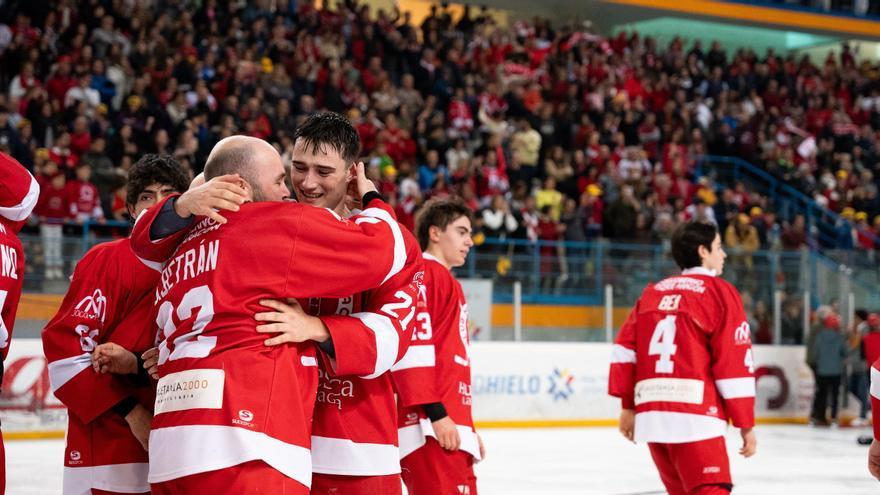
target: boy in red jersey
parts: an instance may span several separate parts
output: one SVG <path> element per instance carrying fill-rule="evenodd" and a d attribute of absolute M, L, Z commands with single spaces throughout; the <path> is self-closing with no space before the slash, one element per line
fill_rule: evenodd
<path fill-rule="evenodd" d="M 724 438 L 729 418 L 740 430 L 743 440 L 742 455 L 749 458 L 756 450 L 754 424 L 755 378 L 749 327 L 739 294 L 733 286 L 720 278 L 726 258 L 715 225 L 693 222 L 680 226 L 672 238 L 672 254 L 683 273 L 647 286 L 622 328 L 613 347 L 609 380 L 609 394 L 621 398 L 620 430 L 628 440 L 647 443 L 667 491 L 672 495 L 712 495 L 729 493 L 732 484 Z"/>
<path fill-rule="evenodd" d="M 398 392 L 399 412 L 398 416 L 403 479 L 411 495 L 442 495 L 457 494 L 476 495 L 477 488 L 472 465 L 486 455 L 481 441 L 474 429 L 471 411 L 471 370 L 470 366 L 467 306 L 461 286 L 449 270 L 463 264 L 473 243 L 471 239 L 471 211 L 459 198 L 449 198 L 426 202 L 417 220 L 417 237 L 423 251 L 425 274 L 418 307 L 417 323 L 408 352 L 392 369 Z"/>

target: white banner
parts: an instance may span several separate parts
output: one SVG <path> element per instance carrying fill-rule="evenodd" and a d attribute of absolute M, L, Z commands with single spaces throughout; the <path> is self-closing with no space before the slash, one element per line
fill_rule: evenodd
<path fill-rule="evenodd" d="M 611 345 L 594 343 L 477 342 L 472 345 L 474 419 L 479 422 L 517 425 L 564 424 L 601 424 L 613 422 L 619 414 L 619 401 L 607 395 L 607 382 Z M 13 339 L 7 360 L 0 401 L 0 418 L 5 432 L 63 430 L 66 424 L 66 409 L 51 393 L 46 362 L 39 339 Z M 804 347 L 755 346 L 757 382 L 757 417 L 773 420 L 804 420 L 808 415 L 813 392 L 813 375 L 804 362 Z"/>
<path fill-rule="evenodd" d="M 473 279 L 459 279 L 467 302 L 469 317 L 469 323 L 474 341 L 486 341 L 491 340 L 492 330 L 492 325 L 491 318 L 492 314 L 493 282 L 489 280 Z"/>
<path fill-rule="evenodd" d="M 0 421 L 4 432 L 19 432 L 60 431 L 66 429 L 67 419 L 67 412 L 63 405 L 53 395 L 50 387 L 47 363 L 43 353 L 41 339 L 20 339 L 12 338 L 9 353 L 4 363 L 5 370 L 0 393 Z"/>
<path fill-rule="evenodd" d="M 607 344 L 581 343 L 546 343 L 481 342 L 473 344 L 471 352 L 473 366 L 472 385 L 474 418 L 477 422 L 539 424 L 543 422 L 598 424 L 615 421 L 619 413 L 619 400 L 607 395 L 607 386 L 611 346 Z M 813 389 L 812 373 L 804 362 L 805 350 L 801 347 L 755 346 L 757 384 L 756 414 L 758 418 L 775 418 L 779 420 L 804 420 L 808 416 Z"/>

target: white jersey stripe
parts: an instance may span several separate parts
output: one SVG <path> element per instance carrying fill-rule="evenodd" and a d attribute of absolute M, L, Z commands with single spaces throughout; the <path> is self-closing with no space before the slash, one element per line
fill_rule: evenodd
<path fill-rule="evenodd" d="M 153 429 L 150 434 L 149 445 L 150 462 L 149 483 L 157 483 L 195 474 L 227 468 L 254 460 L 261 460 L 285 475 L 307 486 L 311 487 L 311 456 L 308 449 L 273 438 L 264 433 L 233 426 L 207 425 L 184 425 Z"/>
<path fill-rule="evenodd" d="M 686 443 L 724 436 L 727 428 L 727 422 L 719 418 L 698 414 L 661 411 L 648 411 L 635 414 L 635 442 Z"/>
<path fill-rule="evenodd" d="M 870 391 L 872 396 L 880 401 L 880 372 L 877 368 L 871 367 L 871 382 Z"/>
<path fill-rule="evenodd" d="M 411 345 L 407 350 L 404 356 L 392 368 L 393 371 L 399 371 L 412 368 L 423 367 L 435 367 L 435 347 L 432 345 Z"/>
<path fill-rule="evenodd" d="M 612 350 L 611 363 L 636 363 L 636 355 L 635 351 L 618 344 L 613 344 Z"/>
<path fill-rule="evenodd" d="M 91 367 L 91 356 L 88 352 L 83 354 L 55 361 L 48 364 L 50 383 L 53 392 L 55 392 L 82 371 Z"/>
<path fill-rule="evenodd" d="M 151 491 L 147 479 L 149 467 L 147 463 L 127 463 L 120 464 L 79 467 L 65 467 L 63 475 L 63 494 L 68 495 L 90 495 L 93 489 L 121 493 L 143 493 Z"/>
<path fill-rule="evenodd" d="M 311 436 L 312 444 L 311 448 L 313 468 L 314 473 L 353 476 L 380 476 L 397 474 L 401 472 L 399 460 L 400 456 L 398 446 L 370 443 L 358 443 L 348 439 L 333 438 L 320 436 Z"/>
<path fill-rule="evenodd" d="M 389 317 L 371 312 L 353 313 L 351 316 L 359 319 L 368 328 L 373 331 L 375 339 L 376 351 L 376 360 L 373 373 L 361 378 L 370 379 L 378 377 L 391 369 L 395 362 L 397 357 L 399 346 L 399 336 L 396 329 Z"/>
<path fill-rule="evenodd" d="M 717 389 L 722 398 L 729 399 L 755 397 L 756 393 L 756 383 L 754 377 L 745 377 L 741 378 L 719 379 L 715 381 Z"/>
<path fill-rule="evenodd" d="M 400 446 L 400 457 L 402 459 L 424 445 L 427 437 L 436 437 L 431 421 L 427 418 L 421 418 L 419 423 L 398 429 L 398 433 Z M 479 462 L 481 459 L 479 448 L 479 441 L 476 433 L 473 428 L 466 426 L 456 424 L 456 428 L 459 434 L 461 440 L 460 449 L 472 455 L 475 462 Z"/>
<path fill-rule="evenodd" d="M 369 208 L 361 212 L 361 217 L 372 218 L 378 219 L 387 223 L 391 230 L 394 243 L 393 248 L 394 257 L 391 269 L 384 279 L 382 283 L 384 283 L 398 273 L 404 266 L 407 259 L 406 248 L 400 226 L 396 220 L 386 211 L 379 208 Z M 360 223 L 363 218 L 356 218 L 354 223 Z"/>
<path fill-rule="evenodd" d="M 8 207 L 0 207 L 0 215 L 14 222 L 18 222 L 28 218 L 36 205 L 40 192 L 40 188 L 34 177 L 28 173 L 30 179 L 29 190 L 19 204 Z"/>

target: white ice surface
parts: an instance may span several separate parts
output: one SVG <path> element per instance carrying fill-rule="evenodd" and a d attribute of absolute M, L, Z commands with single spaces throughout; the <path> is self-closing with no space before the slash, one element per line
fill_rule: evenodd
<path fill-rule="evenodd" d="M 481 432 L 488 450 L 487 460 L 477 466 L 479 495 L 643 495 L 664 493 L 646 446 L 628 444 L 613 428 L 567 428 L 563 429 L 486 429 Z M 856 444 L 856 436 L 869 433 L 867 429 L 817 429 L 805 426 L 758 426 L 758 455 L 745 461 L 736 454 L 740 442 L 737 430 L 732 430 L 728 438 L 736 495 L 855 495 L 880 494 L 880 483 L 869 476 L 866 466 L 867 448 Z M 8 495 L 56 495 L 61 493 L 63 441 L 59 440 L 6 441 Z"/>

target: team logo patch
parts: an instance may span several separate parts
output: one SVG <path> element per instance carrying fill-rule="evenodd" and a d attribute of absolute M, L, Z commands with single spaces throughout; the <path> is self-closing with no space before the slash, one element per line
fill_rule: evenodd
<path fill-rule="evenodd" d="M 735 331 L 734 337 L 735 345 L 747 345 L 751 344 L 751 335 L 750 326 L 748 322 L 744 321 L 740 325 Z"/>
<path fill-rule="evenodd" d="M 553 397 L 554 401 L 563 399 L 566 400 L 574 393 L 574 389 L 572 385 L 574 377 L 567 369 L 559 370 L 558 368 L 554 368 L 554 372 L 549 375 L 550 385 L 549 393 Z"/>
<path fill-rule="evenodd" d="M 247 422 L 251 422 L 254 418 L 254 416 L 252 412 L 248 410 L 243 410 L 238 411 L 239 418 L 243 421 Z"/>
<path fill-rule="evenodd" d="M 95 290 L 92 295 L 85 297 L 78 303 L 73 312 L 73 316 L 80 318 L 98 320 L 103 323 L 105 319 L 107 301 L 100 288 Z"/>
<path fill-rule="evenodd" d="M 70 456 L 70 460 L 75 461 L 79 461 L 81 458 L 81 454 L 80 452 L 76 450 L 72 450 L 69 455 Z"/>

